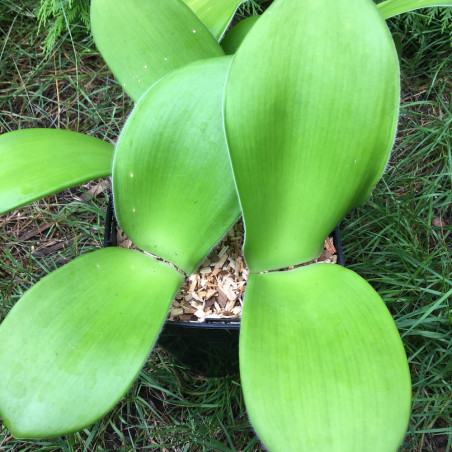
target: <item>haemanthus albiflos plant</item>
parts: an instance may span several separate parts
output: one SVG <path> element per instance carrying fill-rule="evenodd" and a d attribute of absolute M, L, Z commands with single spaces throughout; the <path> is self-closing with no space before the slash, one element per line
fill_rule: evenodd
<path fill-rule="evenodd" d="M 115 146 L 76 132 L 44 129 L 21 130 L 0 135 L 0 212 L 6 212 L 52 192 L 98 177 L 112 175 L 115 209 L 120 225 L 142 251 L 114 248 L 102 249 L 79 258 L 45 277 L 23 295 L 0 326 L 0 416 L 14 435 L 20 438 L 52 437 L 80 430 L 108 412 L 133 383 L 157 338 L 179 285 L 242 213 L 246 231 L 244 253 L 250 271 L 240 332 L 240 370 L 247 411 L 257 433 L 270 451 L 395 451 L 405 434 L 410 410 L 410 375 L 403 346 L 394 323 L 380 296 L 357 274 L 340 266 L 315 264 L 284 272 L 284 268 L 318 257 L 325 237 L 349 210 L 365 202 L 384 171 L 395 136 L 399 106 L 399 69 L 396 51 L 384 19 L 421 6 L 451 5 L 443 0 L 389 0 L 376 6 L 371 0 L 276 0 L 259 19 L 251 19 L 225 33 L 227 56 L 220 43 L 240 0 L 91 0 L 91 20 L 96 45 L 115 76 L 136 103 Z"/>

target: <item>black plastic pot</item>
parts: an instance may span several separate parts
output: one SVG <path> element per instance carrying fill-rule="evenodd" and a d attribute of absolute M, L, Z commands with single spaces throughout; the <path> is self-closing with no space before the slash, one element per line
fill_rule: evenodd
<path fill-rule="evenodd" d="M 167 350 L 182 364 L 189 367 L 198 374 L 209 376 L 221 376 L 239 374 L 239 368 L 238 348 L 240 324 L 240 319 L 210 319 L 203 323 L 198 323 L 166 321 L 158 340 L 158 344 Z M 104 242 L 104 247 L 116 246 L 116 222 L 114 216 L 111 198 L 107 208 Z M 339 230 L 337 226 L 332 234 L 338 258 L 338 264 L 344 266 L 344 260 Z"/>

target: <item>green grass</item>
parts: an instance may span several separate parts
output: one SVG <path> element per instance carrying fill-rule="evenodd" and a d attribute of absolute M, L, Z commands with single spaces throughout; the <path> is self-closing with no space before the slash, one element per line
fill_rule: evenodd
<path fill-rule="evenodd" d="M 398 136 L 387 171 L 366 204 L 348 215 L 343 224 L 343 239 L 348 266 L 363 276 L 379 291 L 394 317 L 402 337 L 410 365 L 413 388 L 413 406 L 408 434 L 401 451 L 449 451 L 452 447 L 452 426 L 450 416 L 452 409 L 451 359 L 452 347 L 450 300 L 452 299 L 452 258 L 451 254 L 452 194 L 452 107 L 451 103 L 452 83 L 450 76 L 452 65 L 448 33 L 441 33 L 441 20 L 430 23 L 431 40 L 423 39 L 419 42 L 412 34 L 405 37 L 402 63 L 402 105 Z M 402 22 L 400 18 L 391 25 L 395 31 L 400 31 Z"/>
<path fill-rule="evenodd" d="M 400 452 L 447 451 L 452 450 L 451 351 L 451 226 L 452 94 L 450 37 L 439 15 L 427 22 L 424 11 L 391 21 L 392 29 L 402 34 L 403 53 L 402 68 L 403 103 L 398 136 L 387 172 L 365 205 L 349 214 L 341 224 L 347 265 L 364 277 L 380 292 L 394 317 L 403 339 L 411 369 L 413 388 L 413 407 L 408 433 Z M 53 440 L 23 441 L 14 439 L 2 424 L 0 435 L 0 451 L 99 451 L 103 450 L 212 451 L 263 451 L 247 419 L 238 376 L 205 379 L 179 365 L 161 349 L 155 349 L 130 391 L 112 411 L 94 425 L 75 434 Z M 38 35 L 32 8 L 23 2 L 0 0 L 0 29 L 5 38 L 0 48 L 0 133 L 27 127 L 58 127 L 76 130 L 114 141 L 132 106 L 95 50 L 90 37 L 74 28 L 57 38 L 49 56 L 42 54 L 43 35 Z M 88 194 L 93 184 L 68 190 L 0 217 L 0 321 L 4 317 L 23 292 L 44 275 L 73 258 L 101 246 L 107 195 L 102 191 L 95 196 Z"/>
<path fill-rule="evenodd" d="M 451 322 L 450 311 L 452 262 L 450 246 L 451 238 L 451 176 L 450 169 L 452 142 L 450 110 L 439 116 L 432 116 L 427 112 L 431 106 L 431 101 L 419 101 L 404 107 L 402 121 L 407 121 L 399 139 L 386 175 L 376 188 L 370 200 L 361 208 L 350 214 L 344 222 L 343 233 L 344 246 L 349 266 L 367 279 L 380 293 L 391 311 L 401 334 L 410 364 L 413 386 L 413 404 L 409 435 L 402 450 L 442 450 L 431 445 L 436 441 L 445 441 L 450 451 L 452 430 L 449 417 L 452 410 L 450 374 L 451 370 Z M 418 122 L 412 123 L 414 117 Z"/>

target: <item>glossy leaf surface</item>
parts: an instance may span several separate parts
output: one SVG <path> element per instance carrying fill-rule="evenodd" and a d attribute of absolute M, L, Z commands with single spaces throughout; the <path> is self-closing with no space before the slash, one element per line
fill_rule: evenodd
<path fill-rule="evenodd" d="M 129 95 L 136 101 L 156 81 L 171 71 L 196 60 L 224 55 L 223 51 L 208 29 L 181 0 L 149 0 L 144 2 L 137 0 L 92 0 L 91 5 L 91 17 L 93 34 L 96 45 L 110 68 Z"/>
<path fill-rule="evenodd" d="M 30 289 L 14 307 L 0 326 L 0 415 L 14 436 L 20 438 L 52 437 L 79 430 L 97 420 L 115 405 L 133 382 L 144 363 L 159 333 L 174 295 L 183 279 L 182 275 L 173 268 L 135 251 L 117 248 L 108 248 L 91 253 L 75 260 L 47 276 Z"/>
<path fill-rule="evenodd" d="M 231 57 L 196 62 L 170 74 L 151 88 L 135 107 L 122 132 L 116 150 L 113 173 L 114 203 L 120 225 L 135 244 L 142 249 L 153 253 L 175 264 L 187 273 L 191 273 L 210 250 L 236 220 L 240 212 L 224 135 L 222 115 L 222 98 L 226 75 Z"/>
<path fill-rule="evenodd" d="M 195 13 L 200 19 L 209 29 L 216 39 L 220 40 L 233 17 L 235 12 L 241 3 L 247 0 L 183 0 Z"/>
<path fill-rule="evenodd" d="M 377 6 L 382 14 L 386 19 L 406 12 L 421 8 L 435 6 L 452 6 L 452 0 L 388 0 L 377 5 Z"/>
<path fill-rule="evenodd" d="M 395 452 L 405 434 L 409 419 L 411 390 L 409 369 L 401 340 L 391 316 L 380 297 L 367 282 L 353 272 L 337 265 L 329 264 L 315 264 L 290 271 L 250 275 L 245 295 L 240 337 L 240 371 L 247 412 L 257 433 L 270 451 L 348 452 L 352 451 Z"/>
<path fill-rule="evenodd" d="M 237 24 L 233 27 L 225 34 L 224 38 L 221 43 L 222 48 L 227 55 L 231 55 L 235 53 L 245 37 L 259 18 L 259 16 L 251 16 L 244 19 Z"/>
<path fill-rule="evenodd" d="M 50 194 L 55 193 L 61 190 L 96 178 L 110 175 L 111 171 L 113 155 L 113 146 L 99 139 L 80 133 L 65 130 L 49 129 L 25 129 L 0 135 L 0 214 Z"/>
<path fill-rule="evenodd" d="M 366 0 L 327 0 L 309 1 L 287 0 L 274 3 L 255 24 L 236 53 L 228 77 L 225 105 L 225 126 L 233 168 L 243 212 L 246 231 L 244 251 L 248 266 L 252 272 L 283 268 L 313 259 L 320 254 L 326 236 L 349 210 L 365 201 L 384 170 L 394 138 L 398 115 L 399 87 L 398 59 L 391 36 L 384 21 L 373 3 Z"/>

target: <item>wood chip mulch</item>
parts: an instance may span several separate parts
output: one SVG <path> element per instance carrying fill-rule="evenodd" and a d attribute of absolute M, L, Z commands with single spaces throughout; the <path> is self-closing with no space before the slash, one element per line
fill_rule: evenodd
<path fill-rule="evenodd" d="M 244 231 L 243 222 L 239 220 L 206 258 L 195 273 L 187 277 L 176 295 L 170 310 L 168 320 L 172 321 L 203 322 L 209 319 L 241 319 L 243 300 L 249 272 L 245 264 L 242 251 Z M 320 257 L 312 262 L 337 263 L 337 257 L 332 238 L 328 237 L 325 241 L 325 248 Z M 309 263 L 287 268 L 289 270 Z"/>

